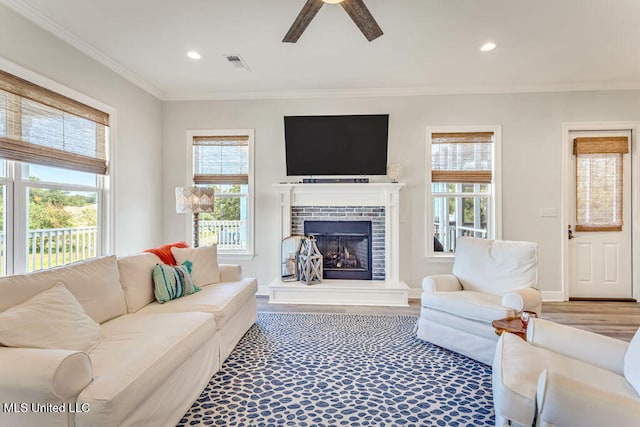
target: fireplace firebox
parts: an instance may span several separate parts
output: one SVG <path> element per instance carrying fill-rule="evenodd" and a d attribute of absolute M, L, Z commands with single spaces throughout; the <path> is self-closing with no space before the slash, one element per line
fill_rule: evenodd
<path fill-rule="evenodd" d="M 304 235 L 312 235 L 316 238 L 318 247 L 323 256 L 323 275 L 325 279 L 372 280 L 372 221 L 304 221 Z"/>

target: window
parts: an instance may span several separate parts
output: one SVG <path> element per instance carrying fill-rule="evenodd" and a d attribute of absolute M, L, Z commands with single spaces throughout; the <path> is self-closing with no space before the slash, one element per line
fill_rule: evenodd
<path fill-rule="evenodd" d="M 190 147 L 192 151 L 192 159 L 193 181 L 195 185 L 211 187 L 215 189 L 215 212 L 211 214 L 201 214 L 199 218 L 199 237 L 200 245 L 217 244 L 219 253 L 224 254 L 251 255 L 253 251 L 253 155 L 253 130 L 241 130 L 233 131 L 225 130 L 223 131 L 198 131 L 189 133 Z"/>
<path fill-rule="evenodd" d="M 427 188 L 427 236 L 426 256 L 431 257 L 446 256 L 455 252 L 457 237 L 470 236 L 478 238 L 496 238 L 498 234 L 497 207 L 498 194 L 497 165 L 498 139 L 499 129 L 492 128 L 491 130 L 477 129 L 467 131 L 434 129 L 429 129 L 427 145 L 427 162 L 429 166 Z"/>
<path fill-rule="evenodd" d="M 107 148 L 109 115 L 94 108 L 0 70 L 0 216 L 0 271 L 2 275 L 34 271 L 62 265 L 106 253 L 108 241 L 107 208 Z"/>
<path fill-rule="evenodd" d="M 576 231 L 622 231 L 623 221 L 623 155 L 629 152 L 627 136 L 619 137 L 586 137 L 574 139 L 574 154 L 576 158 Z"/>

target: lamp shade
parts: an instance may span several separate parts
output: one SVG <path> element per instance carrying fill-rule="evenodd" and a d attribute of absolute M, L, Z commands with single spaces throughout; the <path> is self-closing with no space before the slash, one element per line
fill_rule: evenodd
<path fill-rule="evenodd" d="M 176 195 L 176 213 L 214 213 L 214 190 L 211 188 L 193 187 L 177 187 L 175 191 Z"/>

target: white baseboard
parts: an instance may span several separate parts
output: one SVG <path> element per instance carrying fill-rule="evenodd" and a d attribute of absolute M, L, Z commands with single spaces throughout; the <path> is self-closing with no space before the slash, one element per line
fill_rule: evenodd
<path fill-rule="evenodd" d="M 564 301 L 563 291 L 542 291 L 542 300 L 545 301 Z"/>
<path fill-rule="evenodd" d="M 409 288 L 409 299 L 421 299 L 422 293 L 422 289 L 420 288 Z"/>

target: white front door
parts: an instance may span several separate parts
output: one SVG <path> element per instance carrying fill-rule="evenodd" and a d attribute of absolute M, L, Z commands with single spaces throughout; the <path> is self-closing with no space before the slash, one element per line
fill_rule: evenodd
<path fill-rule="evenodd" d="M 568 229 L 569 247 L 569 297 L 577 299 L 583 298 L 604 299 L 632 299 L 632 169 L 631 152 L 624 154 L 595 154 L 583 155 L 579 165 L 574 154 L 573 161 L 573 219 Z M 586 132 L 569 132 L 572 146 L 577 137 L 582 142 L 599 141 L 595 138 L 611 137 L 619 142 L 622 137 L 627 137 L 629 150 L 631 150 L 631 131 L 590 131 Z M 621 181 L 614 182 L 615 175 L 620 175 Z M 622 162 L 622 171 L 618 168 Z M 576 173 L 581 174 L 578 179 Z"/>

